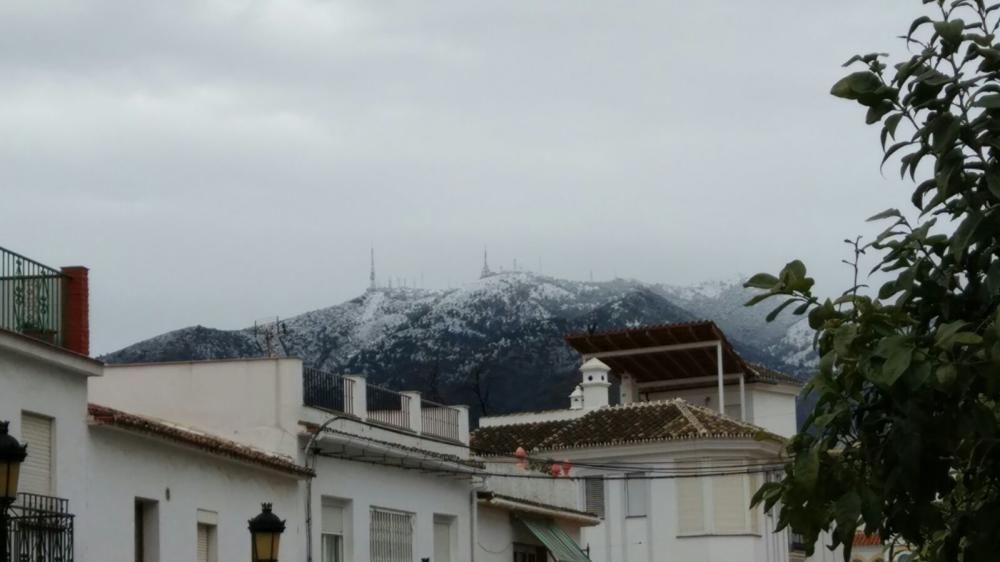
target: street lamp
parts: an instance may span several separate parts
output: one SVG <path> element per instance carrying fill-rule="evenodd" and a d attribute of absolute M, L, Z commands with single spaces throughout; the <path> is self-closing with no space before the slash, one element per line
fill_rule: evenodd
<path fill-rule="evenodd" d="M 280 537 L 285 529 L 285 522 L 272 513 L 272 503 L 262 503 L 262 512 L 249 521 L 249 529 L 252 536 L 252 562 L 278 562 L 278 557 Z"/>
<path fill-rule="evenodd" d="M 0 561 L 9 562 L 7 549 L 8 525 L 7 512 L 10 506 L 17 498 L 17 489 L 20 465 L 25 460 L 27 445 L 22 445 L 13 437 L 9 435 L 9 422 L 3 420 L 0 424 Z"/>

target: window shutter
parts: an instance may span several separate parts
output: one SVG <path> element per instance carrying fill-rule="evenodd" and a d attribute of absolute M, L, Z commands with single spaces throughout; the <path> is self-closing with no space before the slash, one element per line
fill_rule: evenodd
<path fill-rule="evenodd" d="M 603 477 L 593 477 L 584 479 L 585 493 L 585 510 L 598 516 L 603 519 L 605 516 L 605 485 Z"/>
<path fill-rule="evenodd" d="M 680 478 L 676 479 L 678 503 L 678 533 L 682 535 L 706 533 L 705 522 L 704 478 L 698 477 L 691 478 Z"/>
<path fill-rule="evenodd" d="M 197 524 L 197 562 L 210 562 L 209 557 L 209 526 L 202 524 Z"/>
<path fill-rule="evenodd" d="M 322 532 L 328 534 L 343 535 L 343 507 L 325 503 L 322 507 Z"/>
<path fill-rule="evenodd" d="M 28 444 L 28 455 L 21 468 L 21 478 L 20 491 L 44 495 L 53 495 L 52 474 L 52 419 L 31 414 L 23 413 L 21 423 L 22 441 Z"/>
<path fill-rule="evenodd" d="M 633 517 L 647 516 L 647 502 L 649 495 L 649 480 L 644 478 L 642 473 L 631 473 L 626 476 L 626 516 Z"/>
<path fill-rule="evenodd" d="M 746 475 L 727 475 L 713 478 L 713 501 L 715 524 L 715 531 L 721 533 L 730 533 L 747 531 L 747 520 L 749 516 L 748 505 L 746 498 Z"/>

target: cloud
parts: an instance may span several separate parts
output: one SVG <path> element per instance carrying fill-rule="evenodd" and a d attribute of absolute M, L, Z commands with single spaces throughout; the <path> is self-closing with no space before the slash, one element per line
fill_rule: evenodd
<path fill-rule="evenodd" d="M 907 7 L 853 0 L 834 3 L 705 1 L 692 3 L 518 2 L 504 4 L 446 1 L 432 3 L 306 0 L 281 2 L 5 2 L 0 10 L 0 180 L 4 193 L 0 222 L 2 244 L 50 263 L 85 263 L 94 269 L 94 347 L 103 352 L 184 324 L 242 327 L 263 316 L 296 313 L 352 297 L 367 284 L 367 247 L 375 244 L 383 274 L 425 278 L 427 285 L 440 286 L 475 277 L 484 243 L 498 261 L 545 262 L 547 273 L 572 277 L 621 275 L 679 283 L 775 268 L 792 258 L 805 257 L 831 291 L 847 283 L 840 264 L 842 238 L 867 229 L 862 218 L 888 205 L 905 205 L 905 187 L 878 174 L 877 130 L 865 128 L 860 110 L 826 95 L 851 53 L 898 48 L 893 38 L 912 17 Z"/>

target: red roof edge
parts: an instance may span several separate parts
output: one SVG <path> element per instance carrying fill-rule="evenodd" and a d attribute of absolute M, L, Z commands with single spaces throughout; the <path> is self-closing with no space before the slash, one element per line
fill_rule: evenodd
<path fill-rule="evenodd" d="M 108 407 L 95 404 L 88 404 L 88 415 L 97 423 L 121 429 L 154 436 L 202 450 L 214 454 L 301 477 L 315 477 L 315 472 L 284 457 L 263 451 L 220 437 L 204 433 L 199 430 L 184 428 L 143 416 L 132 414 Z"/>

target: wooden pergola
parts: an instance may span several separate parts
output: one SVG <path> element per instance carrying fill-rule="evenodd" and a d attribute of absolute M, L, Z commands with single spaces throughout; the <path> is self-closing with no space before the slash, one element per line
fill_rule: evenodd
<path fill-rule="evenodd" d="M 584 362 L 595 357 L 604 362 L 618 375 L 629 374 L 639 383 L 659 381 L 685 381 L 702 384 L 717 381 L 720 412 L 724 411 L 725 378 L 739 378 L 741 409 L 745 408 L 745 378 L 754 372 L 732 347 L 716 324 L 710 320 L 639 327 L 609 331 L 581 333 L 564 337 L 568 344 L 582 354 Z"/>

